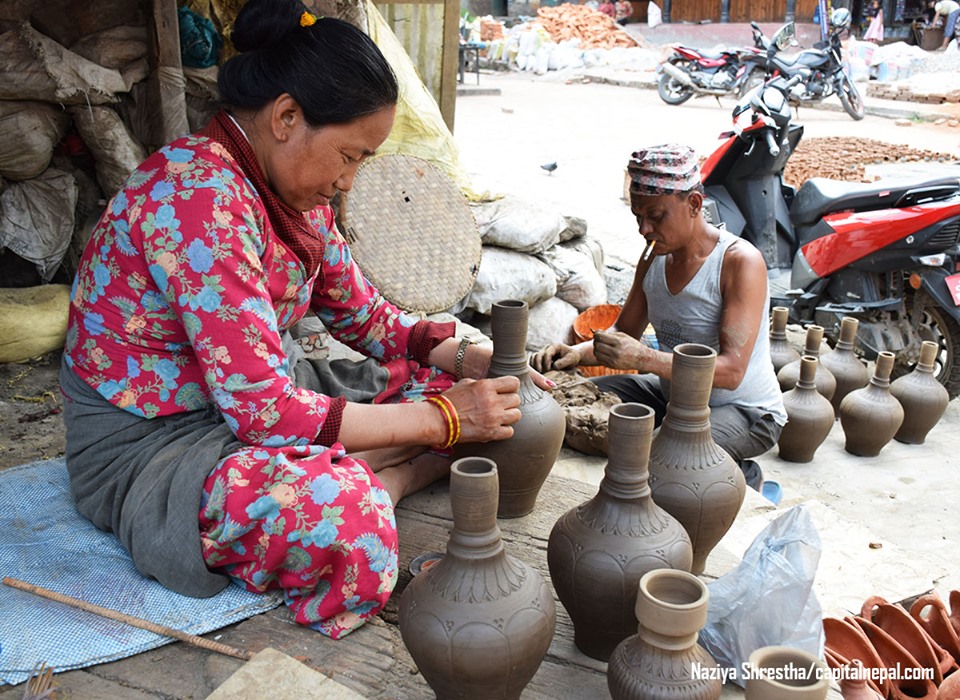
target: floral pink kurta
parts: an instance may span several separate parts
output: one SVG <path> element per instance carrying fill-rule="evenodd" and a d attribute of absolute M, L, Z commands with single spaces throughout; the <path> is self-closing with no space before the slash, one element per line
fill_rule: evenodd
<path fill-rule="evenodd" d="M 414 320 L 384 300 L 362 275 L 335 226 L 331 209 L 323 206 L 305 215 L 326 242 L 320 271 L 309 271 L 274 232 L 259 196 L 222 144 L 201 136 L 189 136 L 164 147 L 144 161 L 110 203 L 87 246 L 75 281 L 65 354 L 66 364 L 112 404 L 145 418 L 201 410 L 214 404 L 245 447 L 216 464 L 207 481 L 199 526 L 207 565 L 222 568 L 254 590 L 281 587 L 298 620 L 334 637 L 347 633 L 383 607 L 393 588 L 397 571 L 397 543 L 392 503 L 366 464 L 350 458 L 336 440 L 343 401 L 295 387 L 280 334 L 312 309 L 339 340 L 388 366 L 399 400 L 450 386 L 451 378 L 406 357 Z"/>

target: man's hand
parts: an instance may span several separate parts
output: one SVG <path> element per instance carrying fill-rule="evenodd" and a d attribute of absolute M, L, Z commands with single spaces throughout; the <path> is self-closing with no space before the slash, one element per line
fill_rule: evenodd
<path fill-rule="evenodd" d="M 553 370 L 565 370 L 574 368 L 581 362 L 581 355 L 576 349 L 564 344 L 552 344 L 530 357 L 530 364 L 536 371 L 541 373 Z"/>
<path fill-rule="evenodd" d="M 598 361 L 604 366 L 615 369 L 636 370 L 643 372 L 648 359 L 652 357 L 653 350 L 641 341 L 623 332 L 610 333 L 598 331 L 594 333 L 593 344 L 594 353 Z"/>

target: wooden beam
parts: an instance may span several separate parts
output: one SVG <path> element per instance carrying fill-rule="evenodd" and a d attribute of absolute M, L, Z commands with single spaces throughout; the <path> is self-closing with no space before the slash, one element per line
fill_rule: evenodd
<path fill-rule="evenodd" d="M 439 105 L 441 113 L 449 130 L 454 132 L 455 113 L 459 60 L 460 35 L 459 31 L 460 15 L 460 5 L 459 0 L 444 0 L 442 67 Z"/>
<path fill-rule="evenodd" d="M 149 58 L 151 70 L 151 98 L 156 100 L 159 116 L 154 135 L 160 146 L 189 132 L 185 96 L 185 79 L 183 75 L 180 48 L 177 0 L 152 0 L 152 11 L 149 16 L 151 35 Z"/>

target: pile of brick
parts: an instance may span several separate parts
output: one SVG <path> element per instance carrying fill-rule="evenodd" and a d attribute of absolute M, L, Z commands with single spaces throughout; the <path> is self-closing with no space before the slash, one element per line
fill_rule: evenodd
<path fill-rule="evenodd" d="M 960 75 L 945 73 L 934 73 L 936 74 L 917 75 L 905 80 L 899 80 L 885 83 L 872 81 L 867 84 L 866 95 L 870 97 L 935 104 L 950 103 L 960 103 Z"/>
<path fill-rule="evenodd" d="M 865 174 L 867 165 L 896 162 L 923 161 L 952 162 L 956 160 L 955 155 L 891 144 L 873 139 L 853 137 L 807 138 L 801 142 L 792 156 L 784 172 L 784 181 L 797 188 L 810 177 L 823 177 L 854 182 L 869 182 Z"/>
<path fill-rule="evenodd" d="M 579 49 L 592 49 L 596 48 L 609 49 L 620 47 L 628 48 L 639 46 L 638 42 L 610 17 L 588 6 L 565 3 L 555 7 L 542 6 L 538 9 L 536 22 L 544 27 L 552 40 L 557 43 L 574 39 L 579 40 Z"/>

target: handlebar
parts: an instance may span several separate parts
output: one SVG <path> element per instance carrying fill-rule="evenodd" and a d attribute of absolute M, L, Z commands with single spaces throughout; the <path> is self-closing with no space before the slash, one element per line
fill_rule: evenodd
<path fill-rule="evenodd" d="M 780 148 L 777 144 L 774 138 L 772 129 L 765 132 L 765 136 L 769 152 L 772 157 L 777 157 L 780 153 Z"/>

